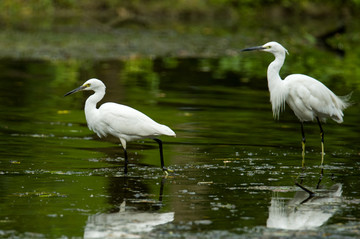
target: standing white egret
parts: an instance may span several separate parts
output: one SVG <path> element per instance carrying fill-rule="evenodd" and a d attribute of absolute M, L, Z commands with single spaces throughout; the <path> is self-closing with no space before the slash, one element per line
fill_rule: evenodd
<path fill-rule="evenodd" d="M 241 50 L 244 51 L 249 51 L 258 50 L 272 53 L 275 57 L 275 60 L 268 65 L 267 75 L 268 85 L 274 118 L 279 118 L 279 113 L 285 109 L 285 101 L 290 107 L 301 122 L 302 142 L 302 153 L 303 159 L 302 163 L 304 168 L 305 142 L 306 142 L 303 123 L 305 121 L 312 121 L 316 119 L 320 128 L 322 155 L 321 165 L 323 165 L 324 155 L 324 132 L 321 125 L 321 121 L 325 122 L 328 117 L 339 123 L 343 123 L 343 110 L 349 106 L 349 99 L 351 95 L 340 97 L 337 96 L 323 84 L 314 78 L 301 74 L 294 74 L 287 76 L 283 81 L 280 76 L 279 72 L 284 62 L 287 51 L 282 45 L 276 42 L 269 42 L 261 46 L 252 47 Z"/>
<path fill-rule="evenodd" d="M 82 90 L 91 90 L 96 92 L 87 98 L 85 105 L 85 113 L 86 119 L 89 129 L 95 132 L 100 138 L 108 135 L 112 135 L 120 139 L 124 151 L 125 163 L 124 173 L 127 174 L 128 156 L 127 158 L 126 144 L 127 142 L 144 138 L 150 138 L 156 141 L 159 144 L 161 167 L 166 174 L 170 171 L 164 166 L 162 141 L 156 137 L 161 135 L 176 136 L 175 132 L 167 126 L 160 124 L 156 122 L 146 115 L 139 111 L 127 106 L 111 102 L 102 104 L 99 108 L 96 107 L 97 103 L 104 97 L 106 88 L 103 82 L 94 78 L 88 80 L 81 86 L 63 95 L 66 96 Z"/>

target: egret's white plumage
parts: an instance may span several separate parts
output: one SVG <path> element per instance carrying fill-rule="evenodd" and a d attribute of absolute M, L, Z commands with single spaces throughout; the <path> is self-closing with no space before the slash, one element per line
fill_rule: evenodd
<path fill-rule="evenodd" d="M 322 83 L 315 79 L 306 75 L 300 74 L 294 74 L 287 76 L 283 81 L 280 76 L 279 72 L 284 63 L 285 57 L 288 52 L 282 45 L 276 42 L 269 42 L 261 46 L 253 47 L 244 49 L 241 51 L 247 51 L 258 50 L 272 53 L 275 57 L 275 60 L 268 65 L 267 75 L 268 85 L 274 118 L 279 118 L 279 113 L 285 109 L 285 102 L 287 103 L 301 122 L 303 138 L 303 156 L 305 151 L 305 135 L 303 129 L 303 122 L 317 119 L 321 131 L 322 141 L 322 156 L 323 154 L 323 132 L 320 121 L 325 121 L 328 117 L 339 123 L 343 123 L 343 110 L 349 106 L 349 102 L 350 95 L 343 97 L 338 97 Z"/>
<path fill-rule="evenodd" d="M 171 130 L 168 126 L 163 125 L 156 122 L 146 115 L 137 110 L 127 106 L 111 102 L 102 104 L 98 109 L 96 104 L 104 97 L 106 88 L 102 81 L 94 78 L 88 80 L 81 86 L 65 94 L 66 96 L 81 90 L 91 90 L 96 92 L 87 98 L 85 105 L 85 115 L 89 129 L 95 132 L 100 138 L 108 135 L 112 135 L 120 139 L 125 155 L 125 173 L 127 173 L 127 161 L 126 142 L 144 138 L 151 138 L 158 142 L 160 149 L 161 165 L 164 171 L 168 170 L 164 167 L 162 151 L 162 142 L 158 139 L 156 137 L 161 135 L 176 136 L 175 132 Z"/>

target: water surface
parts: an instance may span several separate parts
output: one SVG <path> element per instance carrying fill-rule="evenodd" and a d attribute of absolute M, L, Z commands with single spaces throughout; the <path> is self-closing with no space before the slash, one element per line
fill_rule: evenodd
<path fill-rule="evenodd" d="M 312 238 L 330 236 L 334 238 L 360 237 L 359 152 L 358 97 L 355 90 L 353 97 L 354 104 L 345 113 L 345 121 L 341 126 L 330 120 L 323 127 L 325 131 L 325 158 L 324 175 L 319 185 L 321 152 L 318 125 L 309 122 L 305 126 L 307 137 L 306 170 L 301 169 L 301 141 L 300 124 L 288 108 L 280 117 L 280 121 L 273 120 L 265 75 L 270 57 L 248 55 L 213 59 L 186 58 L 132 59 L 124 61 L 21 61 L 1 60 L 0 65 L 1 88 L 0 211 L 0 236 L 26 238 L 33 237 L 101 238 L 105 237 L 188 238 L 288 237 L 293 236 Z M 177 134 L 177 138 L 163 137 L 165 164 L 175 171 L 165 178 L 160 168 L 157 144 L 151 140 L 142 140 L 128 144 L 130 164 L 128 177 L 123 175 L 123 151 L 117 138 L 100 139 L 87 128 L 83 110 L 84 103 L 89 94 L 81 92 L 64 98 L 63 94 L 78 86 L 92 76 L 100 79 L 107 85 L 107 94 L 102 102 L 112 101 L 125 104 L 142 111 L 157 121 L 170 126 Z M 340 81 L 327 77 L 324 82 L 339 95 L 344 95 L 353 90 L 353 86 L 346 86 Z M 312 198 L 294 183 L 301 182 L 307 188 L 317 194 Z M 289 67 L 284 72 L 296 70 Z M 316 70 L 310 67 L 310 73 Z M 254 71 L 254 63 L 258 71 Z"/>

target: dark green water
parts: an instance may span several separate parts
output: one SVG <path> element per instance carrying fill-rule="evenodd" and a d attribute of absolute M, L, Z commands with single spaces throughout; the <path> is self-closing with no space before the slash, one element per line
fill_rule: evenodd
<path fill-rule="evenodd" d="M 272 58 L 261 55 L 214 59 L 181 59 L 173 58 L 151 59 L 134 59 L 126 61 L 16 61 L 4 60 L 0 62 L 1 91 L 0 142 L 0 237 L 81 238 L 118 238 L 223 238 L 254 237 L 258 238 L 291 237 L 315 238 L 324 237 L 341 238 L 347 236 L 356 238 L 360 236 L 360 218 L 359 103 L 359 98 L 356 83 L 344 85 L 341 79 L 326 78 L 326 84 L 339 95 L 344 95 L 354 90 L 352 107 L 345 111 L 345 122 L 339 125 L 332 121 L 325 124 L 325 157 L 324 176 L 320 184 L 321 189 L 316 189 L 320 174 L 320 140 L 317 123 L 306 123 L 307 142 L 306 171 L 301 170 L 301 143 L 300 124 L 288 108 L 278 121 L 273 120 L 265 76 L 267 65 Z M 107 85 L 107 94 L 102 102 L 112 101 L 128 105 L 142 111 L 157 121 L 170 126 L 177 134 L 177 138 L 163 137 L 165 164 L 175 172 L 165 179 L 160 168 L 157 144 L 152 139 L 129 143 L 128 150 L 130 160 L 129 175 L 123 176 L 123 152 L 116 138 L 100 139 L 87 128 L 83 108 L 87 93 L 80 93 L 64 98 L 63 94 L 82 84 L 86 80 L 93 77 L 101 79 Z M 294 185 L 301 175 L 306 188 L 316 192 L 316 197 L 306 200 L 308 195 Z M 316 67 L 300 67 L 301 73 L 316 72 Z M 295 71 L 290 62 L 283 73 Z"/>

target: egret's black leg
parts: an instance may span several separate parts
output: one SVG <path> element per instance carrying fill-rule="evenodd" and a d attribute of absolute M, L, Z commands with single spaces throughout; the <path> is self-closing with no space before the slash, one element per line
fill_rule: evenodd
<path fill-rule="evenodd" d="M 317 185 L 316 189 L 319 189 L 320 188 L 320 184 L 322 180 L 323 176 L 323 169 L 322 167 L 321 172 Z"/>
<path fill-rule="evenodd" d="M 126 149 L 124 147 L 124 153 L 125 163 L 124 170 L 124 174 L 127 175 L 128 169 L 128 158 Z"/>
<path fill-rule="evenodd" d="M 315 193 L 305 187 L 298 183 L 295 183 L 295 185 L 299 187 L 303 190 L 309 194 L 309 198 L 305 199 L 303 202 L 299 203 L 302 204 L 309 200 L 310 199 L 315 196 Z"/>
<path fill-rule="evenodd" d="M 154 139 L 158 144 L 159 145 L 160 157 L 161 166 L 162 170 L 166 173 L 164 174 L 168 174 L 169 169 L 166 168 L 164 164 L 163 152 L 162 141 L 160 139 L 154 138 Z"/>
<path fill-rule="evenodd" d="M 302 140 L 302 166 L 303 170 L 305 166 L 305 145 L 306 141 L 304 129 L 303 122 L 301 122 L 301 126 Z"/>
<path fill-rule="evenodd" d="M 160 155 L 161 167 L 163 170 L 165 166 L 164 165 L 163 153 L 162 142 L 160 139 L 155 139 L 157 138 L 153 139 L 158 143 L 159 147 Z"/>
<path fill-rule="evenodd" d="M 323 165 L 324 157 L 324 132 L 322 128 L 321 123 L 318 117 L 316 117 L 320 130 L 321 142 L 322 155 L 321 156 L 321 165 Z"/>
<path fill-rule="evenodd" d="M 162 202 L 163 198 L 163 194 L 164 186 L 166 179 L 167 178 L 162 178 L 160 187 L 159 198 L 159 202 Z"/>

